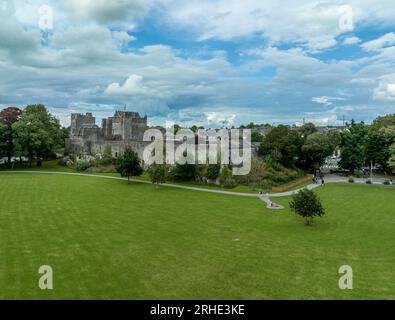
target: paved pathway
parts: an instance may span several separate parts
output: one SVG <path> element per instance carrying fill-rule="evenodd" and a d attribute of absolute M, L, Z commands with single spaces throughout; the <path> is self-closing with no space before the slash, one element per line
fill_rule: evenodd
<path fill-rule="evenodd" d="M 280 193 L 260 194 L 254 193 L 244 193 L 204 188 L 180 185 L 165 183 L 163 186 L 174 188 L 213 193 L 237 196 L 248 197 L 257 197 L 266 203 L 268 209 L 284 209 L 284 207 L 270 200 L 270 198 L 290 196 L 296 193 L 304 188 L 311 190 L 316 188 L 322 186 L 321 183 L 315 184 L 310 184 L 305 187 L 291 191 L 284 192 Z M 0 171 L 0 174 L 19 174 L 23 173 L 36 174 L 44 174 L 67 175 L 76 176 L 93 177 L 106 179 L 121 180 L 127 180 L 127 178 L 110 176 L 91 174 L 64 172 L 42 171 Z M 349 179 L 336 176 L 328 177 L 325 179 L 325 183 L 347 183 Z M 134 182 L 147 184 L 151 184 L 151 182 L 137 179 L 130 179 L 130 181 Z M 355 184 L 366 184 L 366 179 L 355 179 Z M 382 184 L 383 179 L 378 179 L 378 181 L 374 181 L 373 184 L 378 185 Z"/>

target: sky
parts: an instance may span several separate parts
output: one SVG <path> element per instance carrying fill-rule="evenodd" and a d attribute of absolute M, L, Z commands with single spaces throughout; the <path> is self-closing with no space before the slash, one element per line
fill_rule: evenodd
<path fill-rule="evenodd" d="M 43 103 L 66 126 L 70 124 L 70 114 L 92 112 L 100 124 L 100 119 L 111 115 L 117 110 L 135 111 L 148 116 L 150 125 L 162 125 L 173 122 L 187 126 L 200 125 L 207 127 L 239 125 L 244 123 L 299 124 L 304 121 L 322 125 L 338 125 L 351 120 L 370 122 L 378 116 L 395 112 L 395 0 L 312 1 L 308 0 L 271 1 L 261 0 L 59 0 L 0 0 L 0 109 L 9 106 L 23 107 L 28 104 Z"/>

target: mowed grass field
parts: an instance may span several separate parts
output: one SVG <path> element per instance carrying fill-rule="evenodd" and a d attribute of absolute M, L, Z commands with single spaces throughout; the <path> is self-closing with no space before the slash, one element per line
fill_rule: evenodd
<path fill-rule="evenodd" d="M 343 184 L 331 184 L 317 190 L 327 211 L 327 215 L 310 228 L 287 209 L 279 211 L 265 209 L 264 203 L 257 198 L 238 197 L 162 187 L 157 191 L 154 186 L 136 183 L 129 185 L 124 181 L 86 177 L 21 173 L 17 174 L 0 174 L 0 299 L 312 299 L 395 299 L 395 189 L 390 187 Z M 351 265 L 354 273 L 354 289 L 343 291 L 338 288 L 338 270 L 341 265 Z M 42 291 L 38 287 L 40 265 L 51 265 L 54 272 L 54 290 Z M 287 206 L 289 197 L 275 200 Z"/>

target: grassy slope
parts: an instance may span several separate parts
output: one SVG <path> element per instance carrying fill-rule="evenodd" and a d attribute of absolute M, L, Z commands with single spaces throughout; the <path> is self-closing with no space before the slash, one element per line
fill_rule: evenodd
<path fill-rule="evenodd" d="M 165 299 L 182 298 L 260 299 L 273 298 L 395 298 L 395 219 L 394 210 L 395 204 L 394 189 L 381 186 L 349 185 L 329 185 L 319 191 L 328 213 L 326 217 L 318 220 L 315 226 L 307 227 L 289 211 L 268 211 L 261 200 L 165 188 L 156 191 L 152 185 L 134 184 L 129 186 L 124 182 L 85 177 L 36 175 L 8 175 L 0 175 L 0 298 L 113 298 L 126 299 L 159 298 Z M 54 268 L 54 291 L 40 291 L 37 286 L 39 265 L 48 264 Z M 345 292 L 338 289 L 338 267 L 349 263 L 354 269 L 354 290 Z M 286 205 L 287 198 L 278 200 Z"/>

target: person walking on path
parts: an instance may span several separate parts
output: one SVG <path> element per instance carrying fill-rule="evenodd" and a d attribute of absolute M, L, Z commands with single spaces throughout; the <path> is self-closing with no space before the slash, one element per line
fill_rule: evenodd
<path fill-rule="evenodd" d="M 326 185 L 325 184 L 325 181 L 323 177 L 322 176 L 321 181 L 322 186 Z"/>

